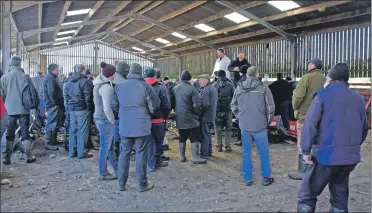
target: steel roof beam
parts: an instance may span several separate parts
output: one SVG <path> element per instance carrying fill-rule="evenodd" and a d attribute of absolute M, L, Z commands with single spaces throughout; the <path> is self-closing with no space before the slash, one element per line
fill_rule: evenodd
<path fill-rule="evenodd" d="M 62 24 L 64 20 L 67 15 L 67 11 L 68 11 L 71 5 L 72 1 L 66 1 L 63 8 L 62 12 L 61 12 L 59 20 L 57 26 L 61 26 L 61 24 Z M 60 29 L 57 28 L 54 33 L 53 38 L 53 40 L 55 40 Z"/>

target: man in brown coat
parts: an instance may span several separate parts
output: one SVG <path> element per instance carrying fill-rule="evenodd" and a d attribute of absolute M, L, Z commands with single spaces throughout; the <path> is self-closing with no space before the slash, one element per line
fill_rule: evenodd
<path fill-rule="evenodd" d="M 297 120 L 297 146 L 299 154 L 298 158 L 298 168 L 297 172 L 288 174 L 290 178 L 296 180 L 302 180 L 302 179 L 307 168 L 307 164 L 304 162 L 303 157 L 301 152 L 300 143 L 301 134 L 303 127 L 305 116 L 311 104 L 314 95 L 318 90 L 322 89 L 326 79 L 322 70 L 323 66 L 322 61 L 318 58 L 313 58 L 308 64 L 308 73 L 302 77 L 293 93 L 292 101 L 295 117 Z"/>

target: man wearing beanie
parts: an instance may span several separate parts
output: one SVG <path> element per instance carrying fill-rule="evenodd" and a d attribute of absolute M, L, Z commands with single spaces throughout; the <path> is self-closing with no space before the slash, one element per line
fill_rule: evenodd
<path fill-rule="evenodd" d="M 165 119 L 167 118 L 171 108 L 171 106 L 167 89 L 163 84 L 159 83 L 156 77 L 156 73 L 155 69 L 151 68 L 147 68 L 145 71 L 145 80 L 155 91 L 160 101 L 160 108 L 155 111 L 155 112 L 151 117 L 152 125 L 151 130 L 151 134 L 149 138 L 148 163 L 149 170 L 153 172 L 160 167 L 164 167 L 168 166 L 168 163 L 163 161 L 161 157 L 163 152 L 163 145 L 165 134 Z"/>
<path fill-rule="evenodd" d="M 57 78 L 59 74 L 59 68 L 57 64 L 50 64 L 48 67 L 48 73 L 45 78 L 44 83 L 44 100 L 46 108 L 47 114 L 47 123 L 45 127 L 45 145 L 44 149 L 54 151 L 58 150 L 57 143 L 57 134 L 60 127 L 62 126 L 63 120 L 64 107 L 63 94 L 62 90 L 58 82 Z"/>
<path fill-rule="evenodd" d="M 201 158 L 206 159 L 212 156 L 212 143 L 210 130 L 216 118 L 216 114 L 218 97 L 217 91 L 215 87 L 210 82 L 210 75 L 204 74 L 199 76 L 199 80 L 201 88 L 199 92 L 201 100 L 200 120 L 201 138 L 201 149 L 200 153 Z"/>
<path fill-rule="evenodd" d="M 117 171 L 118 165 L 113 138 L 114 138 L 114 132 L 116 128 L 115 118 L 114 114 L 114 110 L 110 103 L 113 98 L 114 92 L 114 85 L 111 83 L 114 81 L 116 69 L 113 65 L 102 62 L 100 63 L 101 69 L 101 74 L 97 76 L 93 83 L 94 84 L 94 88 L 93 92 L 95 109 L 94 116 L 95 122 L 99 132 L 100 146 L 98 159 L 99 175 L 99 180 L 112 180 L 117 178 Z M 107 167 L 107 158 L 109 158 L 111 164 L 114 170 L 115 174 L 109 174 Z"/>
<path fill-rule="evenodd" d="M 89 131 L 91 120 L 91 112 L 93 108 L 92 98 L 93 94 L 93 90 L 92 85 L 87 78 L 85 74 L 85 68 L 83 64 L 78 64 L 74 66 L 74 73 L 66 84 L 65 86 L 66 92 L 66 101 L 69 107 L 70 120 L 69 139 L 69 157 L 87 158 L 93 156 L 84 151 L 88 146 Z M 74 149 L 76 146 L 76 150 Z"/>
<path fill-rule="evenodd" d="M 303 157 L 301 152 L 300 143 L 301 135 L 306 114 L 308 110 L 313 99 L 314 94 L 323 87 L 324 82 L 325 83 L 326 79 L 322 70 L 323 64 L 321 60 L 317 58 L 313 58 L 308 64 L 308 73 L 302 77 L 293 93 L 292 102 L 294 112 L 294 116 L 297 120 L 297 148 L 299 153 L 298 156 L 298 167 L 296 172 L 288 174 L 289 178 L 296 180 L 302 180 L 303 177 L 307 168 L 307 164 L 303 161 Z"/>
<path fill-rule="evenodd" d="M 115 82 L 115 84 L 119 84 L 123 79 L 127 79 L 127 76 L 129 72 L 130 66 L 125 62 L 119 62 L 116 66 L 116 71 L 117 75 L 116 75 L 114 80 L 118 82 Z"/>
<path fill-rule="evenodd" d="M 36 159 L 32 155 L 32 145 L 30 139 L 29 133 L 30 117 L 30 110 L 22 105 L 22 93 L 24 86 L 24 82 L 26 78 L 31 82 L 30 77 L 23 72 L 21 67 L 21 58 L 18 56 L 13 56 L 10 61 L 10 67 L 9 72 L 6 72 L 1 78 L 0 83 L 0 87 L 3 93 L 2 96 L 8 116 L 6 139 L 6 147 L 3 164 L 7 165 L 11 164 L 11 158 L 15 136 L 15 134 L 17 127 L 17 120 L 19 123 L 20 128 L 22 141 L 27 157 L 27 163 L 33 163 Z"/>
<path fill-rule="evenodd" d="M 232 151 L 231 146 L 232 120 L 231 103 L 234 92 L 234 87 L 232 82 L 226 78 L 226 74 L 224 70 L 220 70 L 218 73 L 218 79 L 213 84 L 217 90 L 218 95 L 217 110 L 215 122 L 216 127 L 217 147 L 217 151 L 220 152 L 222 151 L 223 141 L 223 134 L 225 137 L 225 151 L 228 152 Z"/>
<path fill-rule="evenodd" d="M 267 186 L 273 183 L 274 180 L 271 176 L 271 167 L 269 149 L 267 132 L 266 128 L 273 118 L 275 110 L 275 106 L 271 92 L 267 85 L 258 80 L 258 76 L 257 67 L 252 66 L 247 69 L 247 79 L 244 81 L 240 81 L 234 93 L 231 105 L 232 111 L 239 121 L 239 126 L 242 132 L 242 149 L 243 155 L 242 172 L 246 186 L 252 185 L 253 181 L 253 167 L 251 158 L 252 144 L 253 140 L 256 145 L 260 157 L 261 165 L 262 185 Z"/>
<path fill-rule="evenodd" d="M 192 157 L 192 163 L 197 164 L 202 164 L 207 163 L 205 159 L 200 158 L 200 152 L 199 154 L 201 138 L 199 116 L 201 103 L 198 91 L 195 87 L 191 85 L 191 74 L 186 70 L 181 73 L 181 84 L 177 86 L 173 90 L 173 95 L 172 95 L 174 106 L 174 110 L 176 114 L 176 126 L 179 130 L 179 138 L 180 162 L 186 162 L 187 158 L 185 157 L 186 145 L 186 141 L 189 139 L 191 143 Z"/>
<path fill-rule="evenodd" d="M 297 212 L 315 212 L 317 198 L 322 192 L 325 187 L 329 184 L 331 209 L 330 212 L 348 212 L 349 180 L 349 176 L 356 166 L 361 160 L 361 146 L 368 134 L 368 125 L 365 108 L 365 101 L 359 94 L 348 88 L 347 82 L 350 74 L 347 64 L 343 63 L 339 63 L 332 67 L 328 72 L 327 81 L 324 85 L 324 89 L 317 91 L 309 109 L 307 110 L 300 147 L 305 163 L 309 165 L 299 189 Z"/>
<path fill-rule="evenodd" d="M 116 109 L 119 108 L 119 133 L 121 137 L 121 150 L 117 175 L 118 175 L 118 186 L 119 190 L 125 190 L 125 186 L 127 182 L 129 174 L 130 156 L 134 146 L 136 150 L 136 167 L 137 187 L 140 192 L 150 190 L 155 186 L 147 180 L 147 165 L 149 142 L 149 138 L 151 134 L 151 126 L 152 128 L 151 115 L 155 114 L 160 106 L 160 101 L 154 89 L 146 82 L 142 76 L 142 66 L 134 62 L 130 67 L 130 68 L 127 80 L 115 87 L 114 98 L 114 105 Z"/>

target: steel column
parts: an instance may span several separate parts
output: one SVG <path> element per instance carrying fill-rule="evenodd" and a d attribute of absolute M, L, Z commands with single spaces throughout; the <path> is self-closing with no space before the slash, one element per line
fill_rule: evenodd
<path fill-rule="evenodd" d="M 291 55 L 290 57 L 291 67 L 291 76 L 293 81 L 296 81 L 297 64 L 297 46 L 297 40 L 298 39 L 294 38 L 290 41 L 290 45 L 291 51 L 290 50 Z"/>
<path fill-rule="evenodd" d="M 98 61 L 97 59 L 98 55 L 98 51 L 99 49 L 97 41 L 94 41 L 94 58 L 93 73 L 95 74 L 99 74 L 100 72 L 98 70 L 98 63 L 97 65 Z"/>
<path fill-rule="evenodd" d="M 2 22 L 1 31 L 1 35 L 2 65 L 2 71 L 5 73 L 9 71 L 9 62 L 11 55 L 11 1 L 7 0 L 8 1 L 1 1 L 2 8 L 1 18 Z"/>

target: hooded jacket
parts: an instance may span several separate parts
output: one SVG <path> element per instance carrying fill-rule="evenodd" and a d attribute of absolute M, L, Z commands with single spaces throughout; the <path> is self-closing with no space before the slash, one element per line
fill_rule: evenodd
<path fill-rule="evenodd" d="M 303 121 L 313 99 L 314 94 L 319 90 L 322 89 L 326 79 L 323 72 L 318 69 L 316 69 L 309 72 L 309 73 L 302 77 L 293 93 L 293 96 L 292 100 L 293 108 L 295 111 L 295 118 L 301 121 Z"/>
<path fill-rule="evenodd" d="M 34 86 L 38 92 L 39 98 L 41 101 L 43 98 L 43 89 L 44 77 L 42 75 L 38 74 L 38 75 L 32 78 L 31 79 Z"/>
<path fill-rule="evenodd" d="M 180 85 L 174 87 L 173 92 L 172 98 L 174 99 L 173 103 L 175 104 L 176 124 L 178 129 L 190 129 L 195 128 L 200 126 L 199 117 L 199 112 L 201 104 L 199 94 L 197 89 L 188 82 L 182 81 Z"/>
<path fill-rule="evenodd" d="M 214 122 L 216 118 L 218 95 L 216 88 L 214 87 L 212 83 L 208 82 L 208 83 L 205 87 L 201 87 L 200 91 L 201 107 L 201 114 L 200 118 L 201 122 Z"/>
<path fill-rule="evenodd" d="M 155 78 L 145 78 L 145 81 L 154 88 L 155 91 L 160 101 L 160 107 L 158 110 L 157 109 L 153 115 L 151 115 L 152 123 L 164 123 L 165 119 L 168 117 L 171 107 L 169 95 L 166 86 L 158 82 L 159 81 Z"/>
<path fill-rule="evenodd" d="M 119 109 L 119 134 L 124 137 L 143 137 L 151 134 L 151 114 L 153 114 L 160 108 L 160 101 L 154 89 L 146 82 L 142 76 L 142 67 L 137 63 L 132 64 L 126 81 L 116 86 L 115 88 L 113 105 L 115 110 Z"/>
<path fill-rule="evenodd" d="M 368 125 L 365 108 L 365 102 L 363 98 L 353 90 L 349 89 L 345 82 L 336 81 L 331 83 L 324 89 L 318 91 L 307 113 L 300 141 L 301 145 L 302 153 L 308 155 L 312 154 L 321 165 L 350 165 L 359 163 L 361 160 L 361 145 L 367 137 L 368 131 Z"/>
<path fill-rule="evenodd" d="M 65 86 L 66 92 L 66 102 L 68 103 L 70 112 L 71 111 L 80 111 L 87 110 L 91 111 L 93 108 L 92 98 L 93 94 L 93 87 L 92 83 L 88 81 L 86 76 L 77 72 L 75 72 L 71 77 L 68 82 L 67 81 Z"/>
<path fill-rule="evenodd" d="M 218 80 L 213 83 L 214 87 L 216 88 L 218 97 L 217 106 L 217 112 L 230 112 L 231 110 L 230 106 L 234 93 L 234 87 L 230 80 L 225 77 L 219 77 Z"/>
<path fill-rule="evenodd" d="M 114 87 L 108 78 L 102 75 L 100 75 L 96 77 L 96 78 L 93 82 L 94 87 L 93 90 L 93 97 L 95 109 L 93 117 L 98 120 L 107 120 L 112 123 L 115 122 L 115 118 L 111 103 L 114 93 Z"/>
<path fill-rule="evenodd" d="M 248 78 L 244 81 L 239 82 L 238 86 L 235 91 L 231 105 L 232 111 L 239 120 L 239 126 L 242 131 L 254 132 L 258 132 L 266 130 L 268 122 L 270 123 L 274 115 L 275 110 L 275 106 L 271 91 L 267 86 L 257 79 L 252 77 L 246 77 Z"/>
<path fill-rule="evenodd" d="M 44 80 L 44 98 L 46 110 L 56 106 L 63 107 L 64 107 L 63 96 L 62 90 L 57 80 L 57 76 L 54 75 L 50 69 Z"/>
<path fill-rule="evenodd" d="M 29 76 L 25 74 L 19 66 L 11 66 L 10 71 L 4 74 L 1 78 L 0 83 L 0 87 L 3 91 L 3 98 L 8 115 L 14 115 L 29 114 L 30 110 L 22 106 L 22 90 L 23 92 L 25 78 L 30 78 Z"/>

